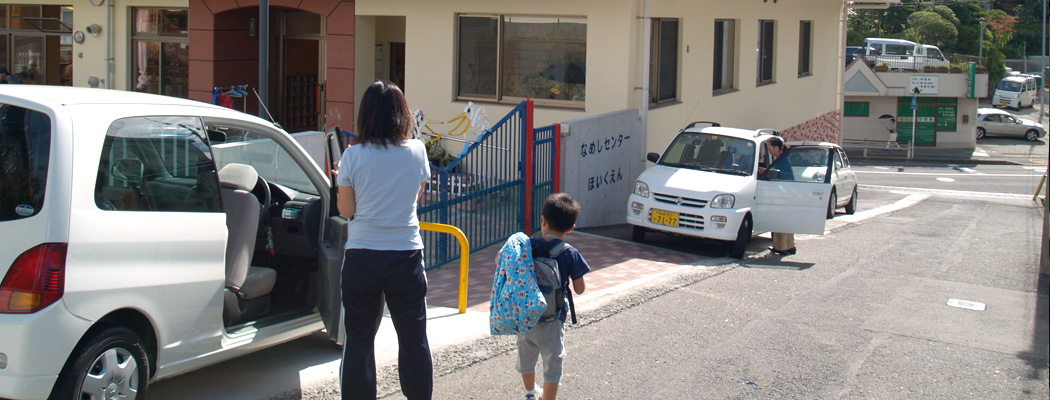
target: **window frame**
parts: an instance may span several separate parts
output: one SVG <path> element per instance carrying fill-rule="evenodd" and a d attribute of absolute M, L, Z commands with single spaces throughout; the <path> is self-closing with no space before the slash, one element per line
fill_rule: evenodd
<path fill-rule="evenodd" d="M 649 97 L 650 104 L 657 105 L 679 101 L 679 61 L 681 30 L 681 20 L 677 18 L 651 18 L 651 28 L 650 52 L 649 61 L 650 65 L 649 86 L 650 90 Z M 665 60 L 665 55 L 661 45 L 664 38 L 664 23 L 674 23 L 673 43 L 674 51 L 669 60 Z M 660 65 L 670 64 L 673 77 L 672 92 L 669 96 L 664 94 L 660 83 L 663 74 Z"/>
<path fill-rule="evenodd" d="M 561 15 L 519 14 L 459 13 L 455 15 L 454 40 L 455 51 L 453 61 L 453 101 L 467 101 L 513 105 L 525 100 L 527 98 L 505 94 L 504 79 L 506 60 L 505 44 L 506 38 L 505 31 L 507 18 L 536 18 L 569 19 L 583 20 L 585 25 L 589 23 L 587 16 Z M 461 22 L 464 18 L 495 18 L 497 25 L 496 44 L 495 95 L 470 94 L 464 95 L 460 91 Z M 577 109 L 584 109 L 586 104 L 586 94 L 583 100 L 545 99 L 533 97 L 533 102 L 538 105 L 562 108 Z M 586 65 L 587 36 L 585 32 L 583 39 L 584 43 L 584 65 Z M 584 93 L 586 93 L 586 83 L 584 83 Z"/>
<path fill-rule="evenodd" d="M 738 28 L 739 24 L 736 19 L 714 19 L 714 43 L 712 59 L 713 63 L 712 79 L 712 86 L 713 96 L 737 91 L 737 80 L 738 53 L 739 55 L 737 40 L 739 36 Z"/>
<path fill-rule="evenodd" d="M 813 53 L 812 49 L 813 37 L 813 20 L 801 20 L 799 26 L 799 48 L 798 77 L 813 76 Z"/>
<path fill-rule="evenodd" d="M 772 84 L 776 84 L 776 38 L 776 20 L 759 20 L 758 49 L 758 54 L 756 62 L 756 85 L 760 86 Z"/>
<path fill-rule="evenodd" d="M 866 117 L 870 116 L 870 102 L 861 102 L 848 101 L 844 102 L 843 117 Z M 855 110 L 863 104 L 864 114 L 849 111 L 851 110 Z"/>
<path fill-rule="evenodd" d="M 127 84 L 130 91 L 158 94 L 184 98 L 189 98 L 189 76 L 188 59 L 190 40 L 188 31 L 189 21 L 189 8 L 155 7 L 143 6 L 145 7 L 129 7 L 128 19 L 129 23 L 128 56 L 127 66 L 128 70 Z M 185 69 L 186 73 L 185 96 L 163 93 L 163 80 L 165 75 L 163 58 L 158 59 L 156 75 L 158 80 L 158 92 L 137 90 L 136 80 L 138 79 L 138 70 L 135 65 L 137 59 L 138 43 L 154 43 L 159 45 L 161 58 L 163 57 L 165 45 L 177 45 L 186 47 L 187 59 Z M 165 33 L 162 24 L 158 23 L 154 32 L 136 32 L 136 15 L 138 10 L 156 10 L 162 18 L 167 11 L 185 11 L 186 34 Z"/>

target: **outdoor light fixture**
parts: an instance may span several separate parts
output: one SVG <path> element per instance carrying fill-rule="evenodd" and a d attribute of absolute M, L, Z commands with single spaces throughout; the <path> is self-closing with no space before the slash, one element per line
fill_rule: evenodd
<path fill-rule="evenodd" d="M 102 29 L 101 25 L 96 24 L 92 24 L 88 26 L 84 29 L 88 32 L 87 33 L 91 34 L 95 37 L 96 37 L 101 33 Z"/>

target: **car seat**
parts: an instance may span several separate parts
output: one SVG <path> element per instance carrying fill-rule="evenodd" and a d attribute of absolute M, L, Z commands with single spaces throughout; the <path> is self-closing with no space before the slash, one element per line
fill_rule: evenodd
<path fill-rule="evenodd" d="M 226 255 L 226 269 L 224 315 L 224 321 L 227 326 L 255 318 L 268 312 L 269 308 L 269 295 L 276 281 L 276 271 L 270 268 L 251 266 L 252 257 L 254 253 L 259 222 L 259 200 L 251 191 L 258 180 L 258 174 L 253 167 L 243 164 L 228 164 L 218 174 L 223 207 L 227 217 L 228 239 Z"/>

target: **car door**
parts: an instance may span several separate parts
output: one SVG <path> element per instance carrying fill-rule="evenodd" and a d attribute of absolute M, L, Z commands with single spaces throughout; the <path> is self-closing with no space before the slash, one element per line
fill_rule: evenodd
<path fill-rule="evenodd" d="M 1026 128 L 1024 124 L 1021 121 L 1014 117 L 1009 115 L 1002 115 L 1001 129 L 1003 134 L 1007 134 L 1013 136 L 1023 136 L 1025 132 Z"/>
<path fill-rule="evenodd" d="M 991 134 L 999 134 L 1003 133 L 1003 128 L 999 114 L 990 114 L 983 117 L 981 127 L 985 128 L 986 133 Z"/>
<path fill-rule="evenodd" d="M 329 179 L 330 205 L 325 229 L 322 240 L 321 262 L 321 274 L 323 278 L 321 303 L 318 308 L 322 310 L 322 318 L 330 340 L 342 345 L 345 333 L 342 328 L 343 320 L 343 314 L 341 298 L 341 272 L 343 257 L 345 253 L 344 246 L 348 237 L 348 220 L 340 216 L 337 205 L 337 193 L 335 163 L 341 158 L 342 150 L 346 148 L 342 134 L 338 131 L 327 133 L 325 140 L 325 172 Z"/>
<path fill-rule="evenodd" d="M 823 235 L 825 227 L 826 212 L 832 187 L 831 178 L 832 165 L 831 148 L 816 146 L 800 146 L 787 149 L 760 177 L 756 187 L 756 203 L 752 210 L 754 219 L 754 230 L 787 233 Z"/>

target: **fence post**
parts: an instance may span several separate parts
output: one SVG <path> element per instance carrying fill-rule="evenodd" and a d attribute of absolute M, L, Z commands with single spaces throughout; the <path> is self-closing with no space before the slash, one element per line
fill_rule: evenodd
<path fill-rule="evenodd" d="M 525 191 L 524 198 L 525 202 L 524 213 L 524 226 L 526 235 L 531 236 L 533 232 L 532 225 L 534 185 L 535 151 L 534 147 L 535 139 L 533 116 L 534 109 L 532 100 L 527 98 L 526 102 L 525 141 L 524 147 L 525 153 L 525 160 L 523 160 L 525 165 Z"/>
<path fill-rule="evenodd" d="M 553 159 L 552 182 L 552 193 L 560 193 L 560 163 L 561 133 L 561 124 L 557 122 L 554 126 L 553 149 L 552 148 Z"/>

